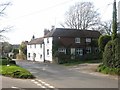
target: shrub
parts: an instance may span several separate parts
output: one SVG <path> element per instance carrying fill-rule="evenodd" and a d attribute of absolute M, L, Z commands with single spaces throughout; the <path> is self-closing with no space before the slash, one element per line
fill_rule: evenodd
<path fill-rule="evenodd" d="M 12 60 L 13 61 L 9 61 L 9 64 L 12 65 L 16 65 L 16 62 Z"/>
<path fill-rule="evenodd" d="M 7 59 L 0 59 L 0 65 L 7 65 L 9 62 Z"/>
<path fill-rule="evenodd" d="M 102 64 L 98 66 L 97 71 L 100 72 L 101 72 L 105 74 L 118 75 L 120 75 L 120 68 L 112 68 L 108 67 L 103 64 Z"/>
<path fill-rule="evenodd" d="M 93 53 L 85 54 L 82 59 L 85 60 L 95 60 L 102 59 L 102 54 L 99 52 L 95 53 Z"/>
<path fill-rule="evenodd" d="M 6 64 L 12 65 L 16 65 L 16 62 L 12 60 L 12 59 L 8 57 L 3 57 L 5 58 L 1 58 L 0 61 L 0 65 L 8 65 Z"/>
<path fill-rule="evenodd" d="M 120 68 L 120 38 L 117 38 L 113 41 L 108 42 L 106 46 L 105 45 L 105 50 L 103 54 L 103 64 L 107 66 L 107 67 L 116 68 Z"/>
<path fill-rule="evenodd" d="M 68 63 L 70 61 L 71 57 L 71 55 L 69 55 L 59 52 L 58 55 L 58 62 L 59 64 Z"/>
<path fill-rule="evenodd" d="M 103 53 L 105 45 L 109 42 L 108 41 L 112 40 L 111 39 L 111 36 L 107 35 L 103 35 L 105 36 L 101 35 L 98 40 L 98 44 L 100 51 L 102 51 Z"/>

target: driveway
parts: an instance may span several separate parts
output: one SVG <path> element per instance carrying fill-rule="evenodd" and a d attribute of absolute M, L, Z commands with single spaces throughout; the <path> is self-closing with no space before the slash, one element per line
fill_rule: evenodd
<path fill-rule="evenodd" d="M 97 74 L 99 75 L 90 74 L 91 71 L 87 71 L 87 69 L 85 73 L 85 66 L 87 67 L 86 63 L 84 66 L 84 64 L 79 66 L 73 67 L 67 67 L 59 65 L 48 63 L 44 63 L 34 62 L 23 60 L 25 61 L 17 61 L 17 64 L 29 70 L 32 74 L 36 76 L 36 79 L 38 79 L 46 82 L 55 87 L 60 88 L 118 88 L 118 79 L 116 78 L 112 78 L 108 76 L 104 76 Z"/>

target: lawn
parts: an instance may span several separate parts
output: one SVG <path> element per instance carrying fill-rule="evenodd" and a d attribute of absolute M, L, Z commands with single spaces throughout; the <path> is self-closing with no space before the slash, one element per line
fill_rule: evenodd
<path fill-rule="evenodd" d="M 22 78 L 27 79 L 34 78 L 34 77 L 30 72 L 23 68 L 15 64 L 11 64 L 10 65 L 9 60 L 5 59 L 0 59 L 0 73 L 1 75 L 15 78 Z M 8 63 L 9 63 L 9 64 L 8 65 Z"/>

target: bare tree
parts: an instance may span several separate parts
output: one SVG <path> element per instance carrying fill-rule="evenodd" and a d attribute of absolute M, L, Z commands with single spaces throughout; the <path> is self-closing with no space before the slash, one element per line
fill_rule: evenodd
<path fill-rule="evenodd" d="M 79 2 L 81 3 L 77 3 L 71 7 L 70 8 L 66 13 L 65 16 L 66 17 L 65 20 L 65 25 L 70 28 L 72 28 L 84 30 L 92 28 L 98 24 L 99 24 L 100 21 L 99 14 L 97 11 L 98 10 L 95 10 L 93 3 L 89 2 Z M 62 23 L 61 25 L 65 27 Z"/>
<path fill-rule="evenodd" d="M 8 6 L 11 5 L 11 2 L 7 2 L 5 3 L 0 3 L 0 17 L 4 16 L 5 15 L 5 11 Z M 2 33 L 3 33 L 9 30 L 11 27 L 6 27 L 2 29 L 0 29 L 0 40 L 2 40 L 4 38 L 6 37 L 1 34 Z"/>
<path fill-rule="evenodd" d="M 97 30 L 98 30 L 102 33 L 100 34 L 104 34 L 111 35 L 112 33 L 111 26 L 112 22 L 110 19 L 109 21 L 105 21 L 100 23 Z"/>

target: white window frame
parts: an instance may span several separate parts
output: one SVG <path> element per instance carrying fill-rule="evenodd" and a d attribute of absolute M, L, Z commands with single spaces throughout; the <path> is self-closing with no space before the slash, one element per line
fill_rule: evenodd
<path fill-rule="evenodd" d="M 30 48 L 32 48 L 32 45 L 30 45 Z"/>
<path fill-rule="evenodd" d="M 51 50 L 47 49 L 47 55 L 49 55 L 49 51 Z"/>
<path fill-rule="evenodd" d="M 86 51 L 87 55 L 89 53 L 91 53 L 91 47 L 86 47 Z"/>
<path fill-rule="evenodd" d="M 40 44 L 40 48 L 42 48 L 42 44 Z"/>
<path fill-rule="evenodd" d="M 97 47 L 94 48 L 94 49 L 96 53 L 99 52 L 99 48 Z"/>
<path fill-rule="evenodd" d="M 30 53 L 28 53 L 28 57 L 30 58 Z"/>
<path fill-rule="evenodd" d="M 34 48 L 36 48 L 36 44 L 34 44 Z"/>
<path fill-rule="evenodd" d="M 49 43 L 49 38 L 47 38 L 47 43 Z"/>
<path fill-rule="evenodd" d="M 65 53 L 66 55 L 66 48 L 59 48 L 58 51 L 61 52 Z"/>
<path fill-rule="evenodd" d="M 40 54 L 40 60 L 42 58 L 42 54 Z"/>
<path fill-rule="evenodd" d="M 91 42 L 91 38 L 86 38 L 86 42 L 90 43 Z"/>
<path fill-rule="evenodd" d="M 76 48 L 76 54 L 82 56 L 83 54 L 83 49 L 81 48 Z"/>
<path fill-rule="evenodd" d="M 75 38 L 75 43 L 80 43 L 80 38 L 76 37 L 78 38 Z"/>

